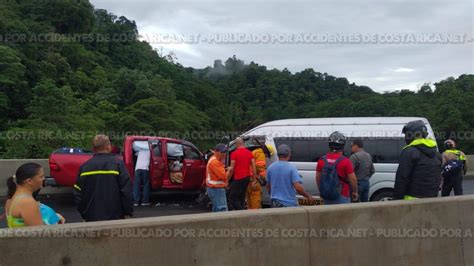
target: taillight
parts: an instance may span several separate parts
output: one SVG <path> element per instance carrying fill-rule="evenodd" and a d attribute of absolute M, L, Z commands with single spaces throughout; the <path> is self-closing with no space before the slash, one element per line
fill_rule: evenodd
<path fill-rule="evenodd" d="M 51 159 L 49 163 L 50 169 L 50 171 L 53 172 L 59 172 L 60 170 L 59 166 L 52 160 Z"/>

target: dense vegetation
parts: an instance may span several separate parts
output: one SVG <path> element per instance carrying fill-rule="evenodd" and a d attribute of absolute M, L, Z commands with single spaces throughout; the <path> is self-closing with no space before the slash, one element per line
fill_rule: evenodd
<path fill-rule="evenodd" d="M 62 146 L 90 146 L 91 136 L 97 132 L 107 132 L 119 145 L 124 134 L 134 133 L 165 134 L 172 137 L 187 138 L 205 149 L 221 137 L 211 132 L 241 131 L 266 121 L 285 118 L 352 116 L 423 116 L 428 118 L 441 137 L 474 129 L 474 75 L 463 75 L 457 78 L 448 78 L 435 84 L 435 91 L 425 84 L 417 93 L 406 90 L 382 94 L 374 92 L 369 87 L 355 85 L 347 80 L 309 69 L 296 73 L 285 70 L 270 69 L 252 62 L 247 64 L 233 56 L 223 63 L 217 59 L 212 67 L 197 69 L 183 67 L 171 57 L 162 55 L 145 42 L 139 41 L 136 23 L 124 17 L 118 17 L 103 10 L 95 10 L 88 1 L 66 0 L 39 1 L 35 0 L 0 0 L 0 153 L 3 158 L 45 158 L 50 151 Z M 462 139 L 474 135 L 457 134 L 464 151 L 474 152 L 474 141 Z M 107 41 L 103 36 L 113 38 Z"/>

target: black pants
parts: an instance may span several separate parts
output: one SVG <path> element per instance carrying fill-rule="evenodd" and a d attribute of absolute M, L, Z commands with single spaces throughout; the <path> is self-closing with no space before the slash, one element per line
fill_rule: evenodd
<path fill-rule="evenodd" d="M 230 210 L 241 210 L 245 209 L 246 190 L 250 181 L 250 177 L 246 177 L 243 179 L 237 180 L 233 180 L 231 184 L 230 185 L 229 196 Z"/>
<path fill-rule="evenodd" d="M 442 196 L 449 196 L 452 190 L 454 189 L 454 194 L 457 195 L 463 195 L 463 190 L 462 185 L 463 177 L 462 173 L 459 173 L 444 179 L 442 187 Z"/>

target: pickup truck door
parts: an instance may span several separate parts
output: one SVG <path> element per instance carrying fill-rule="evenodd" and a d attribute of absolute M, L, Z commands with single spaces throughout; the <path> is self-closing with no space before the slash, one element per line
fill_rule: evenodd
<path fill-rule="evenodd" d="M 192 190 L 201 188 L 202 183 L 203 184 L 206 172 L 206 162 L 202 154 L 196 149 L 194 147 L 183 144 L 184 154 L 184 174 L 183 189 L 187 189 Z"/>
<path fill-rule="evenodd" d="M 158 140 L 149 140 L 150 153 L 150 177 L 151 185 L 152 189 L 156 189 L 161 188 L 163 184 L 163 180 L 165 176 L 166 168 L 166 161 L 163 157 L 162 147 L 162 143 Z"/>

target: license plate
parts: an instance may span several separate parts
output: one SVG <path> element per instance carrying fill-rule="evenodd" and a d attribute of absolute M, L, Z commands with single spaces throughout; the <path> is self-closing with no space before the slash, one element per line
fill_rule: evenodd
<path fill-rule="evenodd" d="M 308 206 L 323 205 L 323 199 L 319 197 L 313 197 L 315 200 L 316 201 L 312 204 L 310 204 L 306 198 L 298 198 L 298 202 L 300 206 Z"/>

